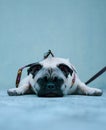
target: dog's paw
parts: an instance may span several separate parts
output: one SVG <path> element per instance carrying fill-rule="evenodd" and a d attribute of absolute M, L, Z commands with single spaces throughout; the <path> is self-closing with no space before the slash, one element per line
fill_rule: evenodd
<path fill-rule="evenodd" d="M 18 92 L 17 89 L 18 88 L 15 88 L 7 90 L 8 95 L 11 96 L 18 96 L 22 94 Z"/>
<path fill-rule="evenodd" d="M 96 89 L 95 90 L 93 94 L 95 96 L 101 96 L 103 93 L 103 91 L 99 89 L 94 88 Z"/>
<path fill-rule="evenodd" d="M 101 89 L 94 88 L 90 88 L 92 89 L 88 92 L 90 93 L 87 93 L 87 95 L 94 96 L 100 96 L 104 93 L 103 92 Z"/>

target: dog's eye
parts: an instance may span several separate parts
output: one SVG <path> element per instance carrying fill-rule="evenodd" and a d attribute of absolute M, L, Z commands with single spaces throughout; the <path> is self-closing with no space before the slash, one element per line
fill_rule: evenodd
<path fill-rule="evenodd" d="M 42 79 L 46 82 L 48 81 L 48 77 L 46 76 Z"/>
<path fill-rule="evenodd" d="M 39 83 L 43 82 L 43 78 L 40 78 L 36 81 Z"/>
<path fill-rule="evenodd" d="M 57 82 L 58 78 L 56 77 L 54 77 L 53 81 L 56 82 Z"/>
<path fill-rule="evenodd" d="M 53 82 L 58 83 L 63 83 L 64 82 L 62 78 L 54 77 Z"/>
<path fill-rule="evenodd" d="M 48 81 L 48 77 L 46 76 L 40 78 L 36 81 L 39 83 L 43 82 L 41 83 L 43 83 Z"/>

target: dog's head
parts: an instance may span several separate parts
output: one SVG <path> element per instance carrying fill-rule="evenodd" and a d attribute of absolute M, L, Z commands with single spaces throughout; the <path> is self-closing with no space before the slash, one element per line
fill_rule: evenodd
<path fill-rule="evenodd" d="M 32 66 L 28 71 L 28 73 L 31 73 L 35 84 L 34 84 L 33 88 L 35 92 L 36 92 L 39 97 L 62 97 L 64 94 L 64 92 L 67 86 L 67 80 L 70 73 L 70 76 L 72 76 L 73 71 L 71 67 L 67 64 L 66 60 L 58 58 L 48 58 Z"/>

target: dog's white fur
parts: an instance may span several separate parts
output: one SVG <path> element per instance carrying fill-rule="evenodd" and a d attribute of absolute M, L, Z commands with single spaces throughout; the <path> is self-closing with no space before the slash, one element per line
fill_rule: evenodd
<path fill-rule="evenodd" d="M 61 89 L 63 90 L 64 95 L 77 94 L 85 95 L 98 96 L 102 95 L 102 90 L 95 88 L 91 88 L 86 85 L 84 84 L 86 83 L 81 82 L 81 81 L 77 75 L 76 71 L 74 67 L 69 61 L 68 59 L 61 58 L 51 57 L 46 59 L 45 59 L 39 63 L 42 65 L 46 68 L 50 67 L 54 68 L 57 67 L 58 64 L 63 63 L 67 65 L 73 70 L 74 70 L 74 73 L 73 72 L 72 76 L 70 75 L 69 74 L 67 79 L 63 77 L 66 87 L 64 87 L 64 84 Z M 20 95 L 28 93 L 30 93 L 30 91 L 28 90 L 31 90 L 35 93 L 37 93 L 37 89 L 39 89 L 39 86 L 37 86 L 36 81 L 37 78 L 36 75 L 34 79 L 33 79 L 31 74 L 28 75 L 28 76 L 21 81 L 18 88 L 14 88 L 10 89 L 7 91 L 9 95 Z M 75 75 L 75 81 L 72 87 L 70 87 L 72 83 L 72 80 L 74 75 Z M 36 85 L 36 90 L 34 86 Z M 29 89 L 30 88 L 31 86 L 31 89 Z"/>

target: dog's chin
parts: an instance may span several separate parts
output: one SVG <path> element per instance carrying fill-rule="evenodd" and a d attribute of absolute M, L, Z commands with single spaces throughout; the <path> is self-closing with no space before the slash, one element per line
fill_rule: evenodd
<path fill-rule="evenodd" d="M 38 97 L 63 97 L 63 93 L 61 91 L 59 92 L 46 92 L 42 91 L 44 92 L 40 91 L 38 93 Z"/>

